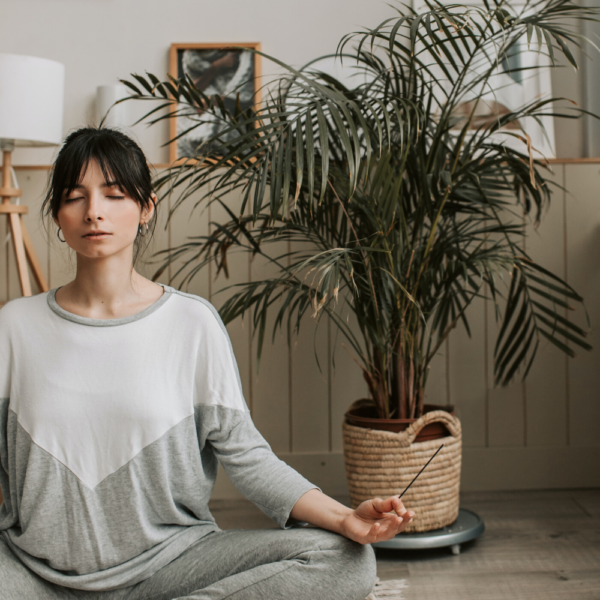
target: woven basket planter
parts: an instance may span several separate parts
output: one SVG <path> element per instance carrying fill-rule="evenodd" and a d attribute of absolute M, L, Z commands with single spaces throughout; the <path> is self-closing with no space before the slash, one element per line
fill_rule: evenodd
<path fill-rule="evenodd" d="M 461 425 L 458 418 L 443 410 L 435 410 L 425 414 L 399 433 L 358 427 L 342 422 L 345 465 L 350 493 L 352 508 L 356 508 L 361 502 L 376 497 L 384 498 L 401 493 L 417 474 L 440 446 L 445 445 L 402 498 L 402 503 L 416 514 L 413 520 L 403 532 L 409 533 L 431 531 L 451 524 L 458 518 L 459 503 L 462 443 Z M 422 428 L 431 422 L 441 422 L 451 434 L 438 439 L 416 442 L 415 438 Z"/>

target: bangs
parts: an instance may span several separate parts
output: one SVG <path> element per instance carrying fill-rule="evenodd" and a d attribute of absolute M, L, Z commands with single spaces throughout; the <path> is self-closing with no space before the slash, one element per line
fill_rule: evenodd
<path fill-rule="evenodd" d="M 106 156 L 90 154 L 89 156 L 77 156 L 75 161 L 70 161 L 63 172 L 64 174 L 62 178 L 56 182 L 55 192 L 58 200 L 64 194 L 69 195 L 82 181 L 89 165 L 91 161 L 96 160 L 100 166 L 105 182 L 114 182 L 124 191 L 126 190 L 130 196 L 135 197 L 136 191 L 128 188 L 123 179 L 114 173 L 114 166 L 109 164 Z"/>
<path fill-rule="evenodd" d="M 82 180 L 91 161 L 96 160 L 101 170 L 106 182 L 114 182 L 126 193 L 142 206 L 146 206 L 152 192 L 150 172 L 145 158 L 142 160 L 131 151 L 129 144 L 110 134 L 106 130 L 98 129 L 91 134 L 70 139 L 62 148 L 56 160 L 50 190 L 52 213 L 56 216 L 64 193 L 70 194 Z"/>

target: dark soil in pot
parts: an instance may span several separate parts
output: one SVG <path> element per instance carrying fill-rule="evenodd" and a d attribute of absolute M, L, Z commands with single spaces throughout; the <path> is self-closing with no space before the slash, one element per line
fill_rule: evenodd
<path fill-rule="evenodd" d="M 377 416 L 377 412 L 375 407 L 371 405 L 367 405 L 358 407 L 348 411 L 345 416 L 347 422 L 351 425 L 364 428 L 396 432 L 396 433 L 404 430 L 418 419 L 382 419 Z M 442 438 L 451 434 L 443 423 L 435 423 L 427 424 L 417 435 L 415 443 Z M 430 412 L 436 410 L 443 410 L 453 415 L 455 414 L 453 405 L 441 406 L 430 404 L 424 404 L 424 413 Z"/>

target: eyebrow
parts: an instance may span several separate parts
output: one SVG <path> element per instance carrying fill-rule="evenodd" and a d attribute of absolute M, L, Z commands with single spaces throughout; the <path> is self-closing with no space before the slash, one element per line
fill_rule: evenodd
<path fill-rule="evenodd" d="M 111 182 L 106 182 L 100 185 L 101 188 L 121 187 L 119 183 L 116 181 L 109 181 Z M 73 189 L 84 189 L 84 186 L 80 184 L 76 184 Z"/>

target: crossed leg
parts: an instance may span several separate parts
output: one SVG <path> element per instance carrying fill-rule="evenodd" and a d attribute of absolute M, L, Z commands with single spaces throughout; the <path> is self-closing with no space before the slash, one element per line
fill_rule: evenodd
<path fill-rule="evenodd" d="M 294 528 L 286 530 L 275 529 L 263 530 L 229 530 L 212 533 L 191 547 L 178 558 L 146 580 L 133 587 L 126 600 L 290 600 L 364 600 L 372 589 L 376 576 L 376 563 L 373 549 L 368 545 L 361 545 L 335 533 L 315 528 Z"/>
<path fill-rule="evenodd" d="M 194 544 L 177 558 L 145 580 L 132 586 L 110 591 L 81 591 L 52 584 L 36 575 L 20 562 L 0 536 L 0 588 L 4 600 L 21 600 L 25 598 L 40 600 L 287 600 L 364 600 L 372 589 L 376 576 L 376 562 L 372 546 L 359 544 L 332 532 L 316 528 L 293 528 L 285 530 L 278 529 L 256 530 L 228 530 L 211 533 Z"/>

